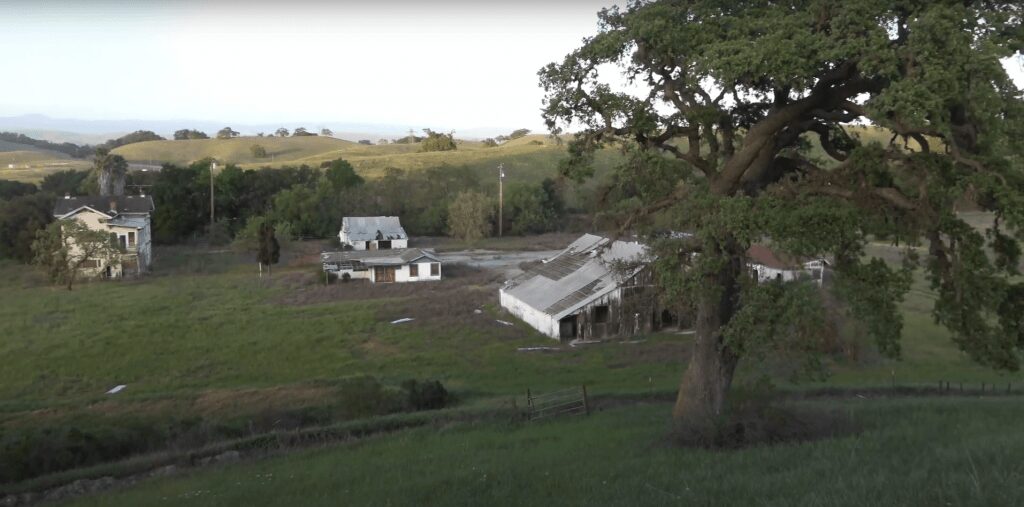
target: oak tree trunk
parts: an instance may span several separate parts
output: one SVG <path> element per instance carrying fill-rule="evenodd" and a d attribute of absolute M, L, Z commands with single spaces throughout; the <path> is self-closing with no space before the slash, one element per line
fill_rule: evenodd
<path fill-rule="evenodd" d="M 723 328 L 735 314 L 739 289 L 739 276 L 742 266 L 742 257 L 731 254 L 731 260 L 722 270 L 708 278 L 709 287 L 716 287 L 720 290 L 704 296 L 697 302 L 696 329 L 696 338 L 691 359 L 682 379 L 673 411 L 673 418 L 677 423 L 685 421 L 702 425 L 711 423 L 724 412 L 727 395 L 740 357 L 724 343 L 722 334 Z"/>

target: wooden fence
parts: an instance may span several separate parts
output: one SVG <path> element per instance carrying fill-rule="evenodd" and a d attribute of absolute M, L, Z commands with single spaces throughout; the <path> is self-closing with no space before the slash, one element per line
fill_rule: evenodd
<path fill-rule="evenodd" d="M 563 415 L 575 415 L 579 414 L 590 415 L 590 406 L 586 386 L 581 386 L 540 394 L 535 394 L 527 390 L 528 419 L 531 421 Z"/>

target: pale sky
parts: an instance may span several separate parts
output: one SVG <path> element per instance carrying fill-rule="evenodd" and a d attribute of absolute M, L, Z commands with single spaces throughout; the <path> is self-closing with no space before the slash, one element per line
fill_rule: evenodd
<path fill-rule="evenodd" d="M 615 0 L 522 1 L 512 2 L 435 1 L 321 2 L 301 0 L 209 2 L 187 1 L 0 1 L 0 51 L 3 61 L 0 82 L 0 116 L 39 113 L 51 116 L 96 119 L 192 119 L 247 123 L 305 120 L 432 126 L 437 128 L 522 127 L 543 130 L 539 112 L 542 96 L 536 73 L 545 64 L 560 59 L 597 30 L 597 11 Z"/>
<path fill-rule="evenodd" d="M 0 0 L 0 53 L 3 59 L 0 81 L 0 116 L 40 113 L 51 116 L 91 119 L 185 119 L 248 123 L 312 121 L 428 126 L 443 129 L 500 127 L 542 129 L 537 70 L 579 46 L 583 37 L 596 33 L 596 11 L 616 0 L 420 1 L 334 2 L 303 0 L 205 2 L 140 0 L 59 1 Z M 1020 60 L 1006 64 L 1022 85 Z"/>

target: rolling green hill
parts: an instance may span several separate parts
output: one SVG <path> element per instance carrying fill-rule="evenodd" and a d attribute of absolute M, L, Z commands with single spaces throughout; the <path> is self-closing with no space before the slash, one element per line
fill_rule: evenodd
<path fill-rule="evenodd" d="M 356 143 L 328 137 L 312 136 L 282 138 L 274 137 L 244 137 L 229 139 L 219 139 L 151 141 L 130 144 L 116 148 L 113 152 L 122 156 L 130 161 L 143 161 L 162 162 L 183 165 L 209 157 L 227 163 L 277 166 L 298 164 L 299 161 L 325 153 L 341 150 Z M 257 144 L 263 146 L 267 153 L 267 158 L 256 158 L 251 151 L 251 147 Z"/>

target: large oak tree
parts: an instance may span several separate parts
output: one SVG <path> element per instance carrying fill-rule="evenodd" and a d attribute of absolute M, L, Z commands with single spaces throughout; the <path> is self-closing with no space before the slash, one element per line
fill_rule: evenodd
<path fill-rule="evenodd" d="M 975 361 L 1001 369 L 1018 370 L 1024 345 L 1024 286 L 1011 277 L 1017 273 L 1024 220 L 1024 172 L 1021 165 L 1024 101 L 1000 61 L 1022 50 L 1022 8 L 1017 2 L 916 0 L 667 0 L 658 2 L 631 2 L 627 8 L 601 11 L 599 32 L 573 53 L 539 71 L 545 95 L 543 115 L 551 131 L 577 130 L 563 172 L 578 179 L 591 175 L 590 156 L 601 147 L 618 146 L 630 156 L 616 172 L 610 194 L 623 226 L 646 234 L 657 256 L 656 271 L 666 298 L 693 301 L 697 333 L 693 357 L 682 379 L 674 412 L 675 419 L 702 421 L 721 416 L 739 359 L 773 350 L 796 353 L 814 363 L 818 297 L 804 284 L 757 284 L 745 266 L 748 245 L 763 241 L 796 256 L 833 256 L 836 294 L 888 355 L 898 356 L 902 322 L 897 307 L 915 268 L 923 267 L 937 295 L 933 318 L 951 330 L 955 343 Z M 910 246 L 902 269 L 864 255 L 868 239 Z M 995 213 L 995 225 L 979 233 L 955 212 L 965 202 Z M 887 134 L 880 142 L 858 137 L 856 125 L 871 125 Z M 667 234 L 663 231 L 688 231 L 693 235 Z"/>

